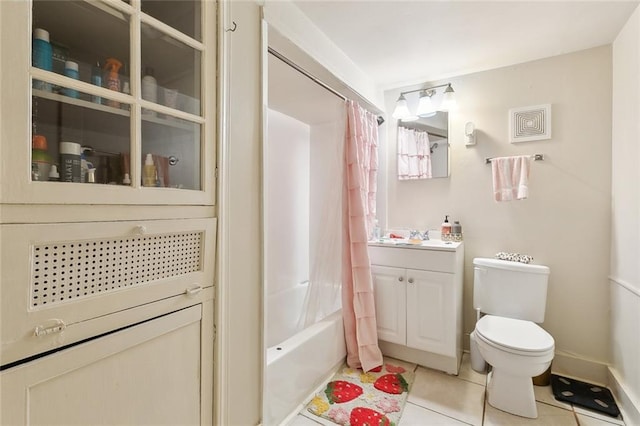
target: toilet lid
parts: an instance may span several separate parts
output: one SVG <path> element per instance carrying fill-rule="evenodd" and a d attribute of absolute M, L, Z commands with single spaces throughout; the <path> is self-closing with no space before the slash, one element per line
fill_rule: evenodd
<path fill-rule="evenodd" d="M 514 350 L 525 352 L 540 352 L 549 350 L 554 347 L 554 340 L 552 336 L 536 324 L 530 321 L 521 320 L 495 316 L 490 315 L 486 315 L 478 321 L 475 328 L 476 332 L 489 341 L 497 345 Z"/>

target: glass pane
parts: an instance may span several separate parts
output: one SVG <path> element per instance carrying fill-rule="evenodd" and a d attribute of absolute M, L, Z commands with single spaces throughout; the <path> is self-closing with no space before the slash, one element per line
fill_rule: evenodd
<path fill-rule="evenodd" d="M 190 37 L 200 41 L 202 40 L 201 33 L 201 3 L 197 0 L 142 0 L 141 5 L 142 11 L 185 34 Z"/>
<path fill-rule="evenodd" d="M 59 90 L 64 94 L 57 94 L 37 89 L 33 89 L 32 106 L 32 180 L 86 183 L 121 184 L 126 181 L 123 171 L 130 149 L 130 104 L 122 104 L 117 107 L 105 105 L 113 102 L 63 87 Z"/>
<path fill-rule="evenodd" d="M 157 117 L 145 117 L 142 122 L 142 186 L 148 186 L 167 187 L 198 190 L 201 188 L 200 181 L 201 161 L 200 157 L 201 147 L 201 125 L 172 117 L 161 118 Z"/>
<path fill-rule="evenodd" d="M 142 24 L 142 31 L 142 98 L 166 106 L 197 115 L 201 113 L 200 101 L 201 85 L 201 52 L 194 49 L 164 34 L 148 25 Z M 148 115 L 154 115 L 153 111 L 142 111 Z"/>
<path fill-rule="evenodd" d="M 33 29 L 32 60 L 33 66 L 55 72 L 82 81 L 125 92 L 129 90 L 129 68 L 130 48 L 129 33 L 130 21 L 129 16 L 100 2 L 68 1 L 34 0 L 33 5 Z M 62 88 L 35 81 L 34 88 L 58 93 Z"/>

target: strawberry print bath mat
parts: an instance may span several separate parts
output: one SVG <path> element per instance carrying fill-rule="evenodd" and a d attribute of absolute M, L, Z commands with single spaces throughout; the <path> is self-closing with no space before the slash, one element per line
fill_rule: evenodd
<path fill-rule="evenodd" d="M 410 387 L 414 379 L 414 372 L 390 363 L 385 363 L 383 366 L 368 372 L 344 366 L 331 380 L 327 385 L 324 390 L 318 393 L 307 406 L 309 412 L 338 424 L 348 426 L 362 426 L 366 425 L 385 426 L 397 425 L 406 401 Z"/>

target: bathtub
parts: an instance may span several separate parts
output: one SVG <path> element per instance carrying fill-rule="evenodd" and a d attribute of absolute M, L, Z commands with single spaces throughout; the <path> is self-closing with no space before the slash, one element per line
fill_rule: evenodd
<path fill-rule="evenodd" d="M 266 352 L 266 363 L 263 399 L 263 424 L 267 426 L 278 425 L 287 420 L 303 408 L 303 404 L 309 400 L 321 385 L 331 377 L 344 361 L 346 356 L 342 311 L 338 310 L 324 319 L 301 330 L 295 330 L 295 326 L 285 327 L 288 332 L 273 330 L 273 324 L 268 323 L 266 341 L 269 342 L 294 330 L 295 334 L 286 337 L 286 339 L 269 346 Z M 300 314 L 292 315 L 294 302 L 299 300 L 300 287 L 290 291 L 280 292 L 282 296 L 288 296 L 290 300 L 278 300 L 269 296 L 268 301 L 267 314 L 268 322 L 277 311 L 281 318 L 285 310 L 288 316 L 295 319 L 294 326 Z"/>

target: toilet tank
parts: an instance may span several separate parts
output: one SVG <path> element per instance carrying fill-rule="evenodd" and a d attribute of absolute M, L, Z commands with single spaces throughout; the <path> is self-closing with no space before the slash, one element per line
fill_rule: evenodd
<path fill-rule="evenodd" d="M 540 265 L 534 265 L 488 258 L 474 258 L 474 288 L 473 305 L 483 313 L 518 319 L 527 320 L 539 323 L 544 321 L 546 305 L 548 278 L 550 271 L 548 267 Z"/>

